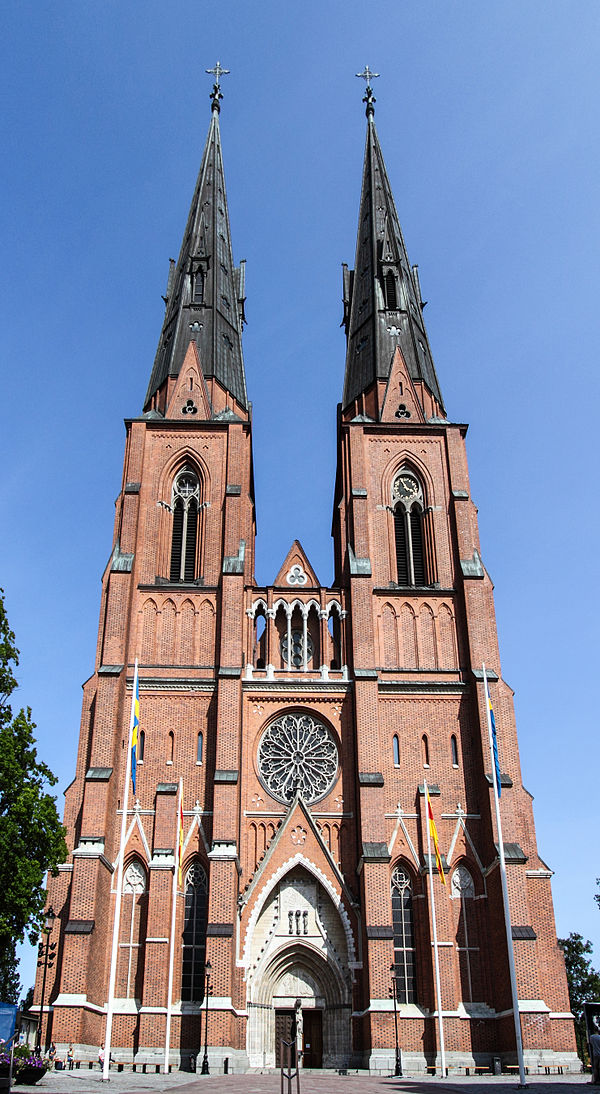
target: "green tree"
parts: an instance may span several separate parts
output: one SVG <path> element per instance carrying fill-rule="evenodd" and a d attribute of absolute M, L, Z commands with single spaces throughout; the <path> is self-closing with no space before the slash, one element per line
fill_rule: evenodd
<path fill-rule="evenodd" d="M 590 956 L 593 951 L 592 944 L 577 933 L 572 933 L 565 939 L 559 939 L 558 942 L 564 953 L 571 1009 L 575 1017 L 575 1027 L 579 1055 L 583 1061 L 587 1054 L 587 1036 L 583 1010 L 583 1003 L 600 1000 L 600 974 L 593 968 Z"/>
<path fill-rule="evenodd" d="M 31 709 L 21 710 L 14 716 L 9 700 L 18 685 L 13 671 L 20 663 L 14 635 L 9 626 L 4 604 L 3 592 L 0 588 L 0 861 L 2 872 L 0 887 L 0 1000 L 17 1003 L 19 991 L 19 981 L 16 963 L 16 947 L 26 936 L 35 943 L 43 924 L 46 895 L 44 880 L 48 871 L 56 874 L 58 864 L 66 858 L 67 850 L 55 800 L 47 790 L 58 781 L 46 765 L 37 759 Z"/>

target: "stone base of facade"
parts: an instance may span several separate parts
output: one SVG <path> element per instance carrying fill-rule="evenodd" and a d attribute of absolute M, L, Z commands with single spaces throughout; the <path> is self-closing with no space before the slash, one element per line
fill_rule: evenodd
<path fill-rule="evenodd" d="M 446 1065 L 449 1073 L 477 1075 L 489 1073 L 518 1074 L 518 1065 L 515 1053 L 473 1054 L 461 1052 L 447 1052 Z M 346 1064 L 339 1061 L 314 1070 L 314 1074 L 325 1073 L 393 1076 L 395 1071 L 395 1052 L 392 1047 L 373 1051 L 362 1056 L 356 1055 Z M 545 1050 L 531 1050 L 524 1053 L 525 1068 L 529 1075 L 560 1074 L 579 1074 L 582 1068 L 581 1059 L 574 1053 Z M 210 1074 L 276 1073 L 278 1069 L 273 1066 L 252 1066 L 245 1051 L 224 1046 L 208 1046 Z M 152 1074 L 162 1073 L 164 1066 L 164 1050 L 151 1047 L 140 1047 L 134 1055 L 125 1049 L 116 1047 L 112 1052 L 111 1070 Z M 401 1054 L 402 1075 L 406 1077 L 439 1074 L 441 1063 L 439 1056 L 426 1057 L 421 1054 L 406 1052 Z M 201 1046 L 196 1053 L 173 1048 L 170 1054 L 170 1069 L 200 1074 L 204 1050 Z M 98 1069 L 98 1047 L 93 1045 L 75 1044 L 74 1054 L 79 1070 Z M 69 1045 L 56 1043 L 58 1058 L 65 1058 Z M 301 1069 L 306 1074 L 313 1073 L 312 1069 Z"/>
<path fill-rule="evenodd" d="M 518 1075 L 518 1063 L 515 1053 L 485 1053 L 471 1054 L 463 1052 L 446 1052 L 446 1066 L 449 1073 L 477 1075 L 477 1074 L 496 1073 Z M 569 1074 L 579 1074 L 582 1069 L 582 1063 L 576 1053 L 547 1050 L 524 1051 L 524 1061 L 526 1072 L 531 1075 L 538 1075 L 558 1073 Z M 429 1074 L 440 1074 L 441 1062 L 439 1055 L 425 1058 L 422 1054 L 412 1053 L 401 1053 L 402 1076 L 417 1076 Z M 395 1049 L 381 1049 L 372 1052 L 362 1060 L 360 1070 L 374 1075 L 395 1074 Z"/>

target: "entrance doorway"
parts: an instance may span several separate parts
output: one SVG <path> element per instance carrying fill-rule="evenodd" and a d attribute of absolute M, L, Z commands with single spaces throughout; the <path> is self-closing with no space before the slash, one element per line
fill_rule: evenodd
<path fill-rule="evenodd" d="M 302 1013 L 303 1035 L 303 1042 L 302 1047 L 304 1068 L 321 1068 L 323 1052 L 323 1033 L 322 1010 L 315 1010 L 303 1009 Z"/>

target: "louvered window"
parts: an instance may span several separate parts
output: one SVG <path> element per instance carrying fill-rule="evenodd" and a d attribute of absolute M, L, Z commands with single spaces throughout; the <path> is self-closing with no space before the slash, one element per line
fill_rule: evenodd
<path fill-rule="evenodd" d="M 430 512 L 426 515 L 423 490 L 416 476 L 403 468 L 394 480 L 392 495 L 394 522 L 397 581 L 399 585 L 422 587 L 434 582 L 431 530 L 427 542 L 426 523 L 430 518 Z M 429 551 L 425 544 L 429 541 Z"/>
<path fill-rule="evenodd" d="M 184 468 L 176 477 L 173 488 L 172 501 L 173 518 L 170 580 L 192 582 L 198 575 L 198 537 L 200 484 L 197 475 L 189 468 Z"/>
<path fill-rule="evenodd" d="M 418 586 L 425 585 L 425 572 L 423 542 L 423 534 L 422 511 L 417 505 L 413 505 L 410 515 L 412 556 L 414 584 Z"/>
<path fill-rule="evenodd" d="M 396 279 L 393 272 L 389 271 L 385 277 L 385 291 L 386 309 L 391 310 L 397 310 L 397 300 Z"/>
<path fill-rule="evenodd" d="M 395 532 L 396 557 L 397 563 L 397 580 L 399 585 L 410 585 L 409 573 L 407 543 L 406 526 L 406 514 L 403 506 L 398 506 L 394 512 Z"/>
<path fill-rule="evenodd" d="M 416 1003 L 414 930 L 413 919 L 412 887 L 410 878 L 406 871 L 399 866 L 393 870 L 391 885 L 393 935 L 394 945 L 394 973 L 396 996 L 398 1003 Z"/>
<path fill-rule="evenodd" d="M 194 862 L 187 872 L 185 879 L 185 900 L 182 965 L 181 1000 L 191 1002 L 202 1002 L 204 995 L 204 975 L 206 940 L 207 910 L 207 876 L 200 863 Z"/>

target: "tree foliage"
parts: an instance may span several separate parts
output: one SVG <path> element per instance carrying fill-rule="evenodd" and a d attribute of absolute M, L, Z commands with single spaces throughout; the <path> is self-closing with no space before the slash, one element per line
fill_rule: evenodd
<path fill-rule="evenodd" d="M 46 894 L 44 880 L 47 872 L 56 873 L 58 864 L 65 859 L 67 851 L 55 799 L 48 791 L 57 781 L 52 772 L 37 756 L 31 710 L 23 708 L 14 715 L 9 700 L 18 685 L 14 672 L 20 661 L 14 635 L 9 626 L 2 593 L 0 588 L 0 868 L 0 1000 L 17 1002 L 19 982 L 16 966 L 16 946 L 27 936 L 32 943 L 36 940 L 43 924 Z"/>
<path fill-rule="evenodd" d="M 576 1034 L 580 1057 L 584 1055 L 587 1038 L 583 1009 L 583 1003 L 600 1000 L 600 974 L 593 968 L 590 955 L 593 951 L 592 944 L 577 933 L 571 933 L 567 938 L 558 940 L 564 954 L 571 1009 L 575 1017 Z"/>

